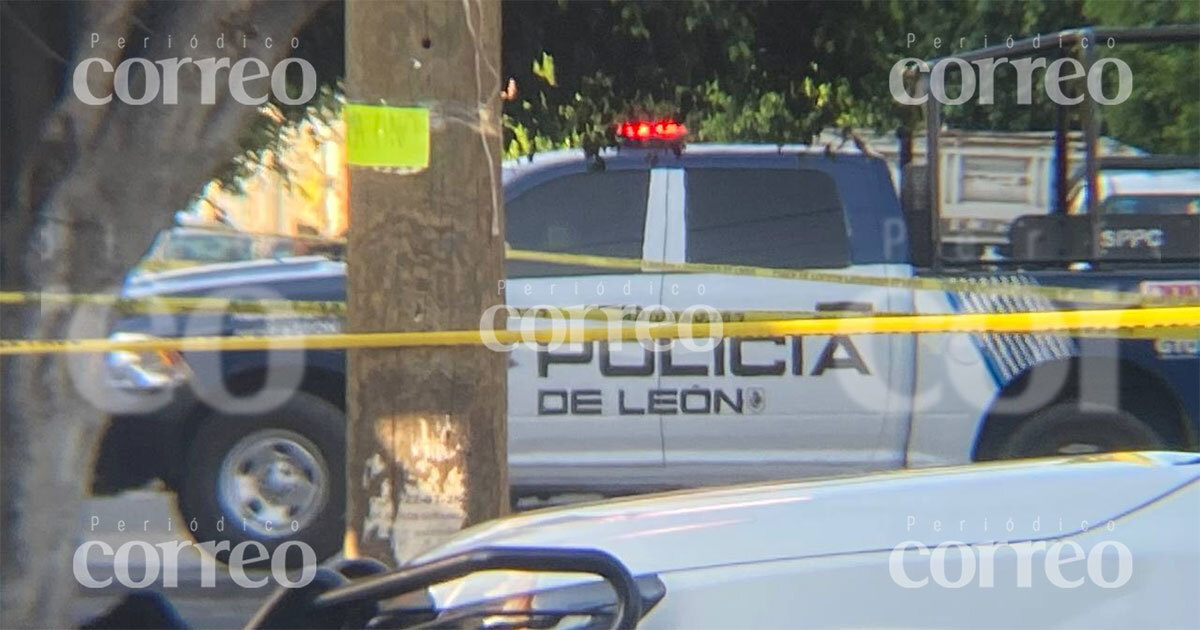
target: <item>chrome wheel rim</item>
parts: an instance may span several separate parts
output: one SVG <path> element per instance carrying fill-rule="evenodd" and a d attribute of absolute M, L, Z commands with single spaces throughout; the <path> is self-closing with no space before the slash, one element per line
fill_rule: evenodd
<path fill-rule="evenodd" d="M 239 520 L 226 527 L 243 528 L 259 537 L 272 538 L 289 536 L 307 527 L 322 510 L 327 500 L 329 473 L 327 465 L 319 450 L 313 442 L 298 433 L 280 429 L 255 431 L 237 442 L 223 459 L 218 480 L 218 500 L 225 513 Z"/>

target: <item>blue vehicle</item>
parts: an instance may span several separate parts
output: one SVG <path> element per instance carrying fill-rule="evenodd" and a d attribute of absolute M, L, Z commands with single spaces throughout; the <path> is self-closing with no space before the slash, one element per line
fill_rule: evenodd
<path fill-rule="evenodd" d="M 617 493 L 668 487 L 1139 448 L 1195 449 L 1200 413 L 1200 359 L 1195 338 L 1117 339 L 1044 334 L 927 334 L 725 339 L 711 349 L 619 347 L 600 342 L 559 349 L 520 347 L 510 352 L 508 418 L 511 477 L 516 496 L 572 490 Z M 1157 295 L 1200 295 L 1197 259 L 1162 260 L 1186 247 L 1168 230 L 1157 247 L 1124 248 L 1108 260 L 1082 255 L 1052 262 L 1036 241 L 1028 264 L 955 266 L 928 261 L 931 240 L 912 226 L 937 224 L 900 205 L 883 160 L 855 151 L 835 152 L 795 146 L 693 145 L 681 151 L 649 147 L 606 152 L 603 170 L 577 150 L 547 154 L 504 170 L 509 244 L 518 249 L 637 258 L 650 262 L 700 262 L 833 272 L 845 281 L 763 278 L 717 273 L 640 272 L 514 261 L 507 264 L 507 301 L 514 306 L 601 304 L 635 310 L 665 307 L 677 313 L 699 303 L 723 311 L 754 310 L 886 313 L 1006 312 L 1096 306 L 1061 302 L 1041 293 L 987 292 L 986 285 L 1092 288 Z M 217 538 L 216 521 L 237 522 L 222 537 L 260 540 L 269 546 L 293 537 L 308 541 L 323 555 L 337 551 L 343 531 L 345 355 L 341 351 L 113 354 L 107 357 L 110 385 L 144 404 L 115 417 L 101 456 L 98 487 L 111 491 L 160 477 L 178 492 L 185 518 L 198 520 L 200 540 Z M 126 287 L 128 297 L 212 296 L 344 301 L 345 263 L 310 257 L 212 266 L 140 276 Z M 134 315 L 120 322 L 115 335 L 268 334 L 341 331 L 340 315 Z M 870 286 L 854 282 L 864 277 L 905 281 L 968 277 L 980 284 L 979 292 Z M 1014 234 L 1076 217 L 1036 217 L 1014 227 Z"/>

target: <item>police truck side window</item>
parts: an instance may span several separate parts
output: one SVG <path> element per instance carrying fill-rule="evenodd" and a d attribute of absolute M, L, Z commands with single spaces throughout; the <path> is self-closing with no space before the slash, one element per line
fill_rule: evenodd
<path fill-rule="evenodd" d="M 646 170 L 584 173 L 557 178 L 539 185 L 507 202 L 507 240 L 511 247 L 519 249 L 641 259 L 650 173 Z M 580 275 L 610 273 L 607 269 L 515 261 L 508 261 L 508 274 L 513 277 L 557 275 Z"/>
<path fill-rule="evenodd" d="M 687 260 L 691 262 L 732 264 L 786 268 L 832 268 L 848 266 L 850 260 L 848 234 L 843 207 L 833 179 L 822 172 L 809 170 L 729 169 L 697 169 L 687 172 Z"/>

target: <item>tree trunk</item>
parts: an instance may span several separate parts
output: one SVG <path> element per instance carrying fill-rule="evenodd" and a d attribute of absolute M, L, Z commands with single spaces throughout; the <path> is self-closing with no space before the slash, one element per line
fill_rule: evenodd
<path fill-rule="evenodd" d="M 126 270 L 218 168 L 238 153 L 238 136 L 256 114 L 256 107 L 239 104 L 218 82 L 216 104 L 201 105 L 199 70 L 179 72 L 179 104 L 128 105 L 115 98 L 106 105 L 85 105 L 68 85 L 75 67 L 85 58 L 102 57 L 116 67 L 124 53 L 153 60 L 177 57 L 257 57 L 271 66 L 288 54 L 289 46 L 265 47 L 261 40 L 219 50 L 214 46 L 220 32 L 231 38 L 245 31 L 290 38 L 319 5 L 311 3 L 228 2 L 165 4 L 151 30 L 160 35 L 137 53 L 119 49 L 114 43 L 120 36 L 136 42 L 133 16 L 139 5 L 133 2 L 74 5 L 71 23 L 50 25 L 73 34 L 58 68 L 68 84 L 57 103 L 44 112 L 25 112 L 21 120 L 3 122 L 37 129 L 38 140 L 16 156 L 6 149 L 4 159 L 19 158 L 20 166 L 4 197 L 3 282 L 5 289 L 76 292 L 117 292 Z M 82 500 L 91 485 L 93 458 L 108 416 L 80 392 L 97 377 L 98 356 L 59 357 L 28 355 L 3 360 L 3 397 L 0 401 L 3 530 L 0 534 L 0 627 L 62 627 L 66 603 L 77 588 L 72 572 L 72 558 L 84 520 Z M 5 336 L 38 339 L 105 336 L 108 313 L 100 309 L 50 305 L 3 310 Z M 37 41 L 40 36 L 6 8 L 4 38 L 19 30 Z M 112 92 L 111 73 L 106 87 L 100 73 L 93 74 L 92 93 L 99 95 Z M 165 39 L 168 34 L 197 35 L 196 50 Z M 131 77 L 131 94 L 144 94 L 140 74 Z M 107 45 L 90 46 L 90 34 L 97 33 Z"/>
<path fill-rule="evenodd" d="M 351 165 L 348 288 L 349 325 L 352 332 L 476 329 L 485 310 L 503 300 L 498 284 L 503 277 L 503 213 L 500 180 L 499 76 L 500 4 L 492 1 L 465 0 L 461 3 L 422 1 L 387 3 L 350 3 L 347 7 L 347 74 L 349 102 L 426 107 L 431 110 L 431 147 L 429 168 L 413 174 Z M 481 347 L 354 350 L 349 353 L 348 392 L 348 555 L 368 555 L 393 564 L 408 560 L 468 524 L 496 517 L 508 508 L 506 412 L 506 356 Z"/>

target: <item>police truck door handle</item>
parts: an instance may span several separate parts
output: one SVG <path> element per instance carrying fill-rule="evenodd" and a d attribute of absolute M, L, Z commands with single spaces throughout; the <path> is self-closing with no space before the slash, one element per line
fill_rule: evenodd
<path fill-rule="evenodd" d="M 816 311 L 821 312 L 852 312 L 869 313 L 873 311 L 873 305 L 869 303 L 865 302 L 837 301 L 839 302 L 818 302 L 816 305 Z"/>

